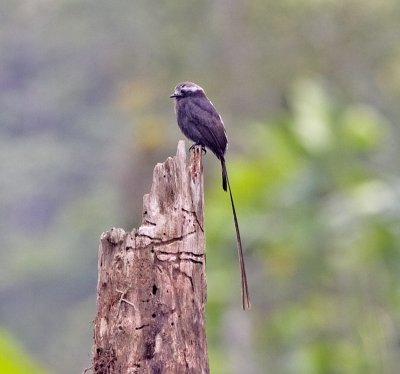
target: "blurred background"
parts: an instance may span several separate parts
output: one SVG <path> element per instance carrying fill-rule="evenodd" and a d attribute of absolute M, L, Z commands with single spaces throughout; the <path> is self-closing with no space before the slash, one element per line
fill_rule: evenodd
<path fill-rule="evenodd" d="M 141 224 L 143 194 L 149 192 L 154 164 L 176 153 L 177 140 L 183 138 L 177 126 L 170 96 L 176 83 L 189 79 L 203 86 L 224 119 L 230 142 L 227 161 L 244 241 L 252 302 L 251 312 L 243 313 L 240 307 L 240 283 L 233 223 L 228 197 L 221 189 L 219 164 L 211 152 L 205 157 L 208 306 L 206 310 L 211 373 L 336 374 L 396 374 L 400 365 L 400 153 L 399 149 L 400 85 L 400 3 L 396 0 L 280 0 L 147 1 L 97 0 L 1 0 L 0 11 L 0 373 L 78 373 L 91 366 L 92 323 L 95 313 L 98 244 L 100 233 L 114 226 L 128 230 Z"/>

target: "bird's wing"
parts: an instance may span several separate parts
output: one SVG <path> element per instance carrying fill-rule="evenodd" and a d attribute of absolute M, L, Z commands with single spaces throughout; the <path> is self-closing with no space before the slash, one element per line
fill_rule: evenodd
<path fill-rule="evenodd" d="M 206 147 L 210 148 L 218 157 L 224 155 L 227 143 L 227 139 L 222 119 L 210 101 L 206 99 L 198 99 L 194 100 L 191 100 L 186 103 L 186 114 L 193 126 L 195 126 L 202 136 Z"/>

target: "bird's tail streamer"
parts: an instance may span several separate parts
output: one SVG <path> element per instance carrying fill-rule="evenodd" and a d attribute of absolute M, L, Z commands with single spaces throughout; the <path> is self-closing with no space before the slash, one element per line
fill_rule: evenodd
<path fill-rule="evenodd" d="M 242 306 L 244 310 L 250 309 L 251 303 L 250 305 L 250 300 L 248 288 L 246 272 L 243 252 L 241 239 L 237 216 L 232 193 L 225 164 L 225 160 L 223 158 L 221 159 L 223 182 L 223 187 L 226 192 L 228 186 L 231 203 L 234 221 L 236 233 L 237 241 L 238 254 L 241 274 L 242 298 Z"/>
<path fill-rule="evenodd" d="M 222 174 L 222 186 L 225 192 L 226 190 L 227 192 L 227 172 L 224 158 L 221 158 Z"/>

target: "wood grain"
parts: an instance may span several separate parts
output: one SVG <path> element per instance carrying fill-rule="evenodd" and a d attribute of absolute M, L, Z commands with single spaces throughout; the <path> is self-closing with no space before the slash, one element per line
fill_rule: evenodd
<path fill-rule="evenodd" d="M 97 313 L 94 324 L 93 369 L 96 374 L 121 373 L 209 373 L 205 327 L 206 282 L 205 277 L 205 243 L 203 224 L 203 177 L 201 147 L 196 147 L 187 161 L 184 141 L 179 141 L 176 156 L 156 165 L 150 193 L 143 197 L 143 221 L 140 227 L 129 232 L 116 227 L 101 235 L 99 250 L 97 298 Z"/>

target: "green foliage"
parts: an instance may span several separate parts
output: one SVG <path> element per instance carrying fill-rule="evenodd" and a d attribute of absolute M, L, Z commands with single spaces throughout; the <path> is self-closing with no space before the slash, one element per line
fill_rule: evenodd
<path fill-rule="evenodd" d="M 345 107 L 335 104 L 318 83 L 314 80 L 300 82 L 291 98 L 289 111 L 282 120 L 251 125 L 253 160 L 246 163 L 241 160 L 229 160 L 229 168 L 244 240 L 247 248 L 247 261 L 254 309 L 248 314 L 254 323 L 254 346 L 258 351 L 259 361 L 266 372 L 303 374 L 395 372 L 396 364 L 397 339 L 395 326 L 399 323 L 398 307 L 400 254 L 397 247 L 400 239 L 398 202 L 394 186 L 380 175 L 380 161 L 387 151 L 382 140 L 391 136 L 391 130 L 385 121 L 370 108 L 358 105 Z M 239 282 L 233 229 L 224 224 L 224 231 L 219 223 L 231 221 L 227 197 L 225 205 L 221 203 L 222 192 L 217 188 L 206 195 L 207 206 L 206 213 L 208 248 L 207 258 L 208 262 L 209 321 L 213 327 L 222 317 L 215 318 L 215 313 L 222 314 L 227 304 L 239 304 Z M 222 374 L 223 353 L 211 361 L 213 372 Z M 210 327 L 209 336 L 212 344 L 218 345 L 218 330 Z M 232 294 L 233 282 L 236 292 Z"/>
<path fill-rule="evenodd" d="M 48 372 L 39 366 L 20 346 L 7 331 L 0 327 L 0 372 L 10 374 L 24 374 L 28 373 L 33 374 L 44 374 Z"/>

